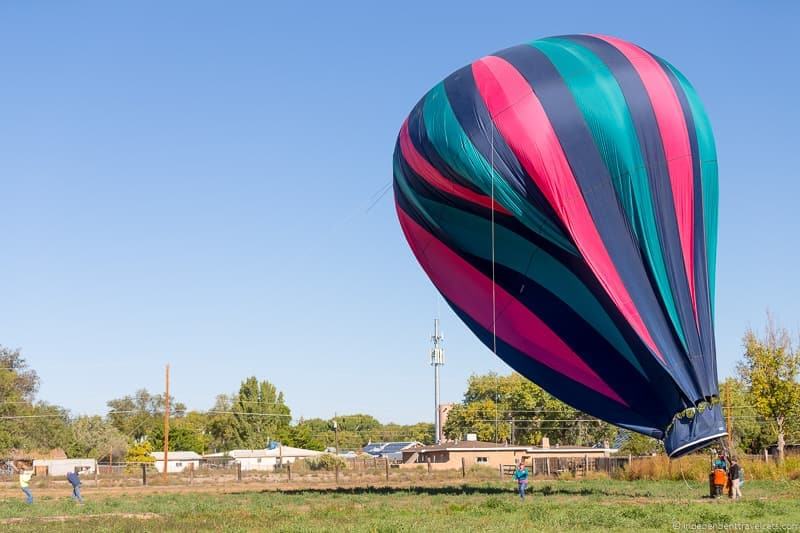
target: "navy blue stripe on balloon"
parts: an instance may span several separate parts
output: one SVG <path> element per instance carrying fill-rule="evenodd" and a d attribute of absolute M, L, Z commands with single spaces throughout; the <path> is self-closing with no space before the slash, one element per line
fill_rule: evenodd
<path fill-rule="evenodd" d="M 529 45 L 520 45 L 495 54 L 511 64 L 527 81 L 538 98 L 548 117 L 568 161 L 601 238 L 625 286 L 654 341 L 665 358 L 673 363 L 668 354 L 676 354 L 680 357 L 683 351 L 676 342 L 673 330 L 666 317 L 662 303 L 654 291 L 637 242 L 618 200 L 610 175 L 583 115 L 566 83 L 550 60 L 543 52 Z"/>
<path fill-rule="evenodd" d="M 507 144 L 497 129 L 477 89 L 471 66 L 467 66 L 456 71 L 444 80 L 445 93 L 455 116 L 465 134 L 486 161 L 492 161 L 494 170 L 506 183 L 510 184 L 519 195 L 561 229 L 564 235 L 570 235 L 533 180 L 522 167 L 516 156 Z M 494 148 L 494 157 L 492 157 L 492 148 Z"/>
<path fill-rule="evenodd" d="M 622 91 L 629 109 L 645 163 L 654 205 L 657 211 L 656 224 L 665 259 L 666 269 L 682 330 L 687 343 L 688 355 L 681 350 L 664 354 L 678 373 L 675 377 L 685 389 L 686 393 L 695 396 L 697 400 L 702 399 L 706 381 L 691 362 L 688 354 L 701 354 L 701 348 L 683 258 L 668 168 L 661 135 L 650 99 L 643 82 L 633 66 L 619 50 L 602 39 L 584 35 L 569 35 L 558 38 L 567 39 L 588 49 L 601 59 L 614 76 Z M 674 334 L 677 346 L 677 333 Z"/>
<path fill-rule="evenodd" d="M 659 64 L 667 76 L 679 100 L 687 128 L 691 151 L 693 175 L 693 224 L 694 274 L 697 314 L 702 354 L 699 360 L 693 360 L 693 364 L 704 366 L 707 383 L 703 395 L 708 398 L 718 391 L 715 347 L 711 314 L 709 281 L 708 280 L 702 183 L 702 168 L 694 119 L 688 99 L 677 77 L 661 58 L 650 54 Z"/>
<path fill-rule="evenodd" d="M 648 419 L 599 393 L 558 373 L 521 352 L 501 339 L 497 337 L 497 354 L 511 367 L 524 376 L 535 376 L 537 385 L 574 408 L 619 426 L 623 424 L 639 426 L 646 428 L 657 434 L 664 429 L 664 425 L 657 427 Z M 493 344 L 493 334 L 475 321 L 449 300 L 445 298 L 448 304 L 478 338 L 491 350 Z M 669 420 L 674 415 L 669 414 Z"/>

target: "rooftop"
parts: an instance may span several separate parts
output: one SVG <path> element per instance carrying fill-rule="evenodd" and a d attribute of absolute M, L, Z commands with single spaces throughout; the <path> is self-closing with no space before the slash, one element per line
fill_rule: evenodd
<path fill-rule="evenodd" d="M 169 451 L 168 454 L 168 460 L 176 461 L 187 460 L 197 460 L 202 459 L 200 455 L 193 451 Z M 164 452 L 152 452 L 149 454 L 158 461 L 163 461 L 164 457 Z"/>
<path fill-rule="evenodd" d="M 465 451 L 472 450 L 495 451 L 524 451 L 530 453 L 551 453 L 584 451 L 582 452 L 617 451 L 615 448 L 603 448 L 584 446 L 556 446 L 544 447 L 525 445 L 512 445 L 501 443 L 495 443 L 480 441 L 458 441 L 456 442 L 444 442 L 440 444 L 424 446 L 420 445 L 402 450 L 405 452 L 420 452 L 425 453 L 439 451 Z"/>

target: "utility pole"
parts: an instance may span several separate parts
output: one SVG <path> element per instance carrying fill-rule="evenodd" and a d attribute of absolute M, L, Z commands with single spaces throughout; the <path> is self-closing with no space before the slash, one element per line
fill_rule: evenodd
<path fill-rule="evenodd" d="M 333 423 L 333 427 L 335 434 L 335 453 L 338 458 L 339 453 L 338 434 L 338 425 L 336 417 L 338 416 L 335 412 Z"/>
<path fill-rule="evenodd" d="M 444 350 L 442 346 L 443 336 L 440 332 L 439 325 L 439 318 L 434 319 L 434 333 L 431 338 L 433 345 L 430 354 L 430 363 L 434 368 L 435 421 L 435 443 L 438 444 L 441 442 L 441 432 L 442 434 L 440 411 L 439 407 L 440 403 L 440 386 L 439 367 L 445 364 Z"/>
<path fill-rule="evenodd" d="M 165 483 L 166 484 L 168 480 L 168 458 L 169 436 L 170 397 L 169 386 L 169 365 L 167 363 L 165 373 L 165 401 L 164 424 L 164 440 L 163 445 L 164 463 L 164 467 L 162 476 Z"/>
<path fill-rule="evenodd" d="M 726 398 L 725 405 L 726 403 L 726 422 L 728 437 L 727 435 L 728 446 L 728 450 L 732 451 L 733 448 L 732 443 L 732 436 L 733 430 L 732 419 L 731 398 L 730 381 L 728 381 L 725 386 Z"/>

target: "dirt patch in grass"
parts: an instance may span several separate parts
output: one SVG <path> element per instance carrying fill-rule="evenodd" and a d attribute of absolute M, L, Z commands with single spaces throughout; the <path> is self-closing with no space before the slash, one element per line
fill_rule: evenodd
<path fill-rule="evenodd" d="M 56 522 L 79 521 L 94 519 L 117 518 L 143 520 L 149 520 L 161 518 L 161 516 L 155 513 L 105 513 L 103 514 L 65 515 L 30 517 L 21 517 L 1 519 L 0 524 L 7 525 L 35 522 L 43 522 L 47 523 Z"/>

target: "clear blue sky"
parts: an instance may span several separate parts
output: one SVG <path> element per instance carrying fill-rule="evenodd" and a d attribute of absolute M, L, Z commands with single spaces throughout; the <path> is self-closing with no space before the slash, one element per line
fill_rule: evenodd
<path fill-rule="evenodd" d="M 241 379 L 252 374 L 275 383 L 284 393 L 296 417 L 361 411 L 401 423 L 432 419 L 432 371 L 426 360 L 438 296 L 403 241 L 389 193 L 367 213 L 371 195 L 390 182 L 393 144 L 402 119 L 425 91 L 452 71 L 482 55 L 535 38 L 574 32 L 608 33 L 635 42 L 668 59 L 688 76 L 703 98 L 715 129 L 721 173 L 717 335 L 721 378 L 730 374 L 741 353 L 740 338 L 747 325 L 762 326 L 767 306 L 795 332 L 800 324 L 798 130 L 798 3 L 670 2 L 391 2 L 319 2 L 317 6 L 279 7 L 269 2 L 192 2 L 2 2 L 0 15 L 0 344 L 20 348 L 41 377 L 40 397 L 80 413 L 105 413 L 105 401 L 143 388 L 162 391 L 164 362 L 171 362 L 173 394 L 191 408 L 209 408 L 216 394 L 236 390 Z M 507 369 L 441 304 L 448 360 L 443 372 L 443 400 L 460 400 L 469 374 Z"/>

